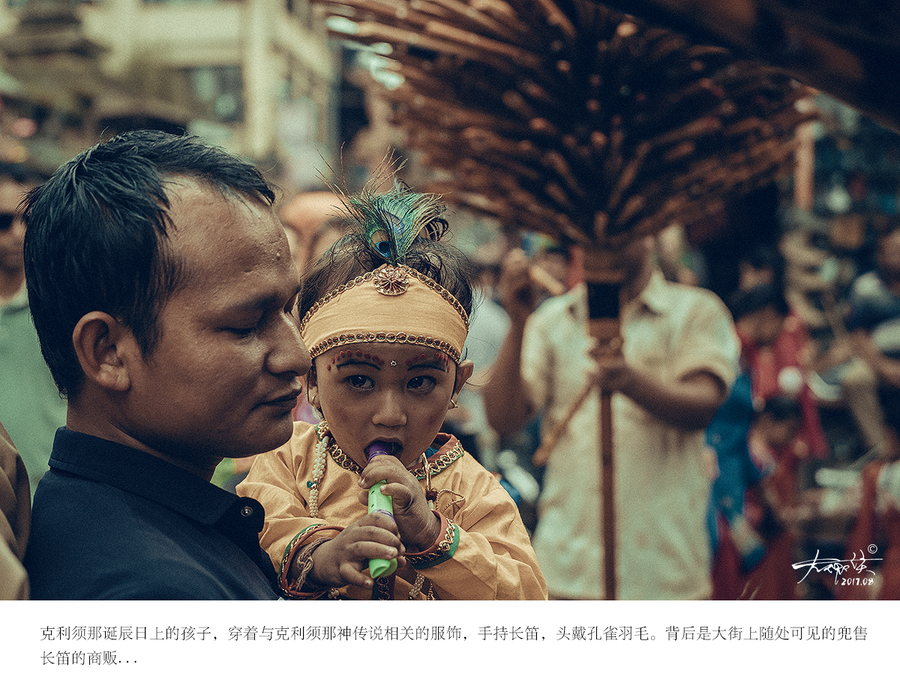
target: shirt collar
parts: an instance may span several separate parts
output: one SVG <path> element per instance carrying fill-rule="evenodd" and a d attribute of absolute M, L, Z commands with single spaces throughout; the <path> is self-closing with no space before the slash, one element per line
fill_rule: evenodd
<path fill-rule="evenodd" d="M 654 268 L 651 273 L 648 283 L 635 300 L 628 304 L 625 308 L 643 308 L 653 313 L 663 313 L 669 305 L 670 290 L 666 287 L 666 282 L 662 274 L 658 269 Z M 587 320 L 588 316 L 587 293 L 587 288 L 584 283 L 580 283 L 569 292 L 563 295 L 572 298 L 567 307 L 570 314 L 577 320 Z"/>
<path fill-rule="evenodd" d="M 261 504 L 252 499 L 239 497 L 179 467 L 143 451 L 63 427 L 57 430 L 50 462 L 51 467 L 88 479 L 113 486 L 127 492 L 150 500 L 204 525 L 217 526 L 232 508 L 245 504 L 253 510 L 242 512 L 245 518 L 258 517 L 258 532 L 262 527 L 263 517 Z"/>
<path fill-rule="evenodd" d="M 654 313 L 663 313 L 670 305 L 671 291 L 666 282 L 661 272 L 655 267 L 651 272 L 649 281 L 636 300 L 648 310 Z"/>

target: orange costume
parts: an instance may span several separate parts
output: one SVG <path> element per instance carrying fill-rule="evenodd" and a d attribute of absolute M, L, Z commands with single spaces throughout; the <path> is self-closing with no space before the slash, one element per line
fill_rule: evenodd
<path fill-rule="evenodd" d="M 372 594 L 354 586 L 305 594 L 299 597 L 358 599 L 547 599 L 546 585 L 514 501 L 496 478 L 464 451 L 455 436 L 439 433 L 434 443 L 438 450 L 428 457 L 428 474 L 420 461 L 412 471 L 426 488 L 435 492 L 434 511 L 441 516 L 443 530 L 433 548 L 407 557 L 408 564 L 393 575 L 377 579 Z M 330 437 L 325 422 L 315 426 L 297 421 L 291 440 L 281 448 L 257 457 L 246 480 L 238 486 L 238 493 L 258 499 L 267 511 L 260 545 L 269 555 L 283 583 L 288 564 L 282 561 L 304 545 L 336 536 L 339 531 L 367 514 L 366 507 L 357 500 L 360 467 L 343 454 Z M 317 444 L 324 435 L 328 446 L 322 472 L 316 466 Z M 310 497 L 315 488 L 318 516 L 310 515 Z"/>

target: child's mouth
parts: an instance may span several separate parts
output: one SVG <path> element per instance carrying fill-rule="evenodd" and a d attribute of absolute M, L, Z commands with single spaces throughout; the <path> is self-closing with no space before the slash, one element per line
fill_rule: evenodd
<path fill-rule="evenodd" d="M 365 450 L 368 459 L 369 459 L 382 454 L 391 455 L 397 457 L 402 449 L 402 445 L 396 442 L 378 441 L 376 440 L 369 444 Z"/>

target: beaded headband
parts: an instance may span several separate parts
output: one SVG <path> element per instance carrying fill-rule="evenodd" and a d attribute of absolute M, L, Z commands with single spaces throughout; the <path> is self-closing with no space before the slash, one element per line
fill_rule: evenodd
<path fill-rule="evenodd" d="M 465 310 L 450 292 L 425 275 L 407 266 L 386 264 L 336 288 L 318 300 L 306 314 L 300 324 L 300 333 L 313 358 L 335 347 L 357 343 L 406 343 L 429 347 L 442 351 L 459 363 L 467 334 L 469 321 Z"/>

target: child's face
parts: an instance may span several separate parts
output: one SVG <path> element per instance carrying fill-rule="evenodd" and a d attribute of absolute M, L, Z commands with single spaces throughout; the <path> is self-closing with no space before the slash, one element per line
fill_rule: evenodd
<path fill-rule="evenodd" d="M 423 346 L 391 343 L 365 343 L 339 347 L 315 358 L 315 376 L 310 378 L 310 401 L 323 414 L 335 439 L 345 454 L 362 466 L 366 464 L 365 450 L 374 440 L 396 444 L 394 454 L 407 467 L 413 465 L 430 445 L 441 427 L 452 398 L 456 396 L 471 374 L 473 367 L 471 361 L 464 361 L 458 365 L 445 354 Z"/>

